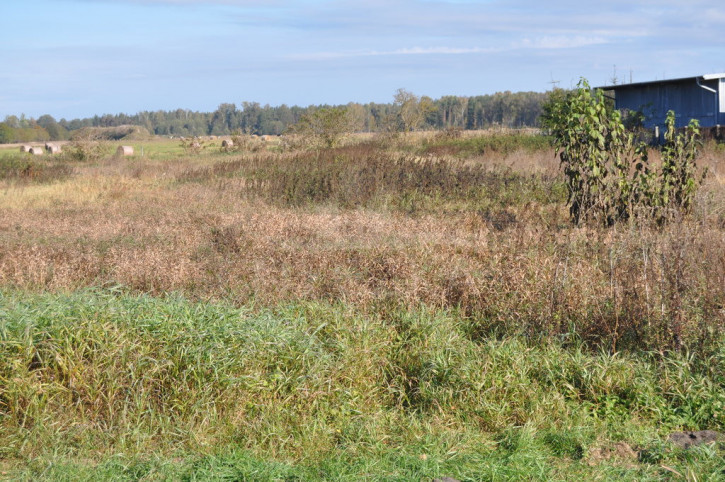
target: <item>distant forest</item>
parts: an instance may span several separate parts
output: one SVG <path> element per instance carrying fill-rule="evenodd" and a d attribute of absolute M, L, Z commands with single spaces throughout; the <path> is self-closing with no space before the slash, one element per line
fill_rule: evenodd
<path fill-rule="evenodd" d="M 0 143 L 63 140 L 70 138 L 74 131 L 86 127 L 115 127 L 125 125 L 135 125 L 145 127 L 149 132 L 157 135 L 178 136 L 228 135 L 237 132 L 262 135 L 280 135 L 311 109 L 329 106 L 315 106 L 303 107 L 282 105 L 274 107 L 253 102 L 242 102 L 240 106 L 230 103 L 221 104 L 214 112 L 199 112 L 181 109 L 170 111 L 145 111 L 132 115 L 123 114 L 95 116 L 91 118 L 68 120 L 57 120 L 47 114 L 36 119 L 12 115 L 6 117 L 0 124 Z M 538 127 L 542 106 L 551 93 L 525 92 L 507 92 L 471 97 L 445 96 L 436 100 L 422 97 L 433 106 L 427 113 L 420 129 L 426 130 L 451 128 L 466 129 L 479 129 L 494 126 L 515 127 Z M 396 103 L 350 103 L 345 106 L 354 117 L 360 130 L 364 132 L 374 132 L 382 129 L 386 118 L 395 113 Z"/>

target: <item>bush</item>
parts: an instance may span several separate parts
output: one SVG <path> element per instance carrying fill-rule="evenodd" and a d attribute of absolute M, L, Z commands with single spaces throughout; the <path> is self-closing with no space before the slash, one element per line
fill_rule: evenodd
<path fill-rule="evenodd" d="M 264 141 L 257 136 L 244 133 L 238 131 L 231 134 L 231 141 L 232 145 L 229 147 L 222 146 L 222 151 L 227 152 L 258 152 L 265 149 L 266 145 Z"/>
<path fill-rule="evenodd" d="M 91 161 L 89 162 L 97 161 L 109 154 L 109 146 L 107 141 L 104 137 L 100 135 L 98 131 L 93 129 L 82 129 L 72 136 L 71 142 L 64 147 L 64 152 L 65 158 L 69 160 L 82 162 Z"/>
<path fill-rule="evenodd" d="M 346 136 L 355 130 L 355 121 L 346 107 L 333 107 L 318 109 L 304 115 L 294 126 L 290 127 L 290 133 L 299 135 L 312 147 L 323 147 L 330 148 L 338 146 Z"/>
<path fill-rule="evenodd" d="M 25 154 L 15 154 L 0 158 L 0 180 L 10 180 L 19 181 L 25 183 L 45 183 L 66 178 L 72 174 L 73 168 L 67 164 L 53 160 L 49 161 L 39 160 L 33 158 Z"/>
<path fill-rule="evenodd" d="M 569 194 L 568 202 L 572 221 L 577 224 L 590 221 L 610 226 L 619 221 L 641 217 L 661 223 L 690 211 L 695 193 L 703 178 L 698 179 L 695 162 L 699 144 L 699 124 L 693 119 L 683 134 L 675 131 L 675 112 L 667 112 L 665 142 L 662 151 L 663 161 L 659 171 L 649 167 L 646 144 L 637 144 L 633 133 L 626 130 L 620 113 L 607 107 L 601 91 L 591 91 L 587 82 L 583 79 L 576 90 L 553 104 L 548 111 L 546 123 L 554 136 L 566 177 Z"/>
<path fill-rule="evenodd" d="M 180 140 L 180 147 L 182 147 L 187 154 L 192 154 L 197 155 L 201 153 L 207 146 L 204 140 L 198 137 L 192 137 L 186 138 L 182 137 Z"/>

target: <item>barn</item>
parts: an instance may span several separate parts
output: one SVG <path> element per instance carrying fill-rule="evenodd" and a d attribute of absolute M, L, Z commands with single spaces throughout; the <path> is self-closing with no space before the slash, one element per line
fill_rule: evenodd
<path fill-rule="evenodd" d="M 674 110 L 676 117 L 676 127 L 685 127 L 691 119 L 697 119 L 702 127 L 708 128 L 725 125 L 725 73 L 718 73 L 699 76 L 657 81 L 643 82 L 598 87 L 614 99 L 616 109 L 624 111 L 642 112 L 644 119 L 644 128 L 663 128 L 667 111 Z"/>

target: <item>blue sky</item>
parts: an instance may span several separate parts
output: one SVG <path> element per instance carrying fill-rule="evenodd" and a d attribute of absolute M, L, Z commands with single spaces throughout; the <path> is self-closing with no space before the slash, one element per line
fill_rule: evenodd
<path fill-rule="evenodd" d="M 549 90 L 553 79 L 568 88 L 584 77 L 596 86 L 609 82 L 615 70 L 621 80 L 643 81 L 725 71 L 725 4 L 708 0 L 608 1 L 540 0 L 266 0 L 0 0 L 0 119 L 10 114 L 37 117 L 46 114 L 68 119 L 101 114 L 177 108 L 212 111 L 221 103 L 251 101 L 274 105 L 340 104 L 350 102 L 389 102 L 398 87 L 427 96 L 491 94 L 498 91 Z"/>

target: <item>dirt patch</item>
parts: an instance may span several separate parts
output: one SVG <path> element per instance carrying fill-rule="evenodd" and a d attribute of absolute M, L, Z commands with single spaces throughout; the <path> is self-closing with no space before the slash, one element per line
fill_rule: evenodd
<path fill-rule="evenodd" d="M 680 448 L 688 449 L 694 446 L 711 443 L 714 443 L 724 439 L 723 434 L 710 430 L 704 430 L 702 431 L 688 431 L 672 433 L 669 437 L 669 441 Z"/>
<path fill-rule="evenodd" d="M 591 448 L 587 458 L 587 463 L 591 466 L 597 466 L 604 462 L 613 462 L 628 468 L 634 468 L 639 457 L 637 452 L 628 444 L 624 442 L 618 442 L 609 446 Z"/>

